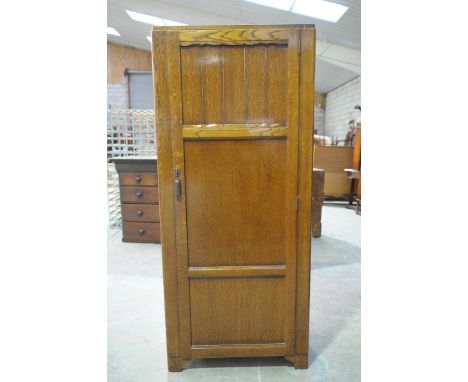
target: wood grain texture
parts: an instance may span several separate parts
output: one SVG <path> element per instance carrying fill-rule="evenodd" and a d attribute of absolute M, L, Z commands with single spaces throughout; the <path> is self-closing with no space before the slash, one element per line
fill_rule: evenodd
<path fill-rule="evenodd" d="M 204 267 L 189 267 L 189 271 L 188 273 L 190 278 L 210 278 L 255 277 L 267 276 L 274 277 L 284 277 L 286 273 L 286 265 L 270 265 L 268 266 L 226 266 Z"/>
<path fill-rule="evenodd" d="M 299 109 L 300 105 L 299 100 L 299 30 L 295 29 L 288 30 L 287 69 L 287 116 L 288 132 L 286 160 L 285 186 L 285 199 L 284 203 L 285 223 L 284 237 L 285 247 L 285 255 L 287 267 L 286 285 L 287 305 L 286 310 L 289 314 L 286 315 L 286 323 L 285 342 L 288 346 L 288 354 L 294 354 L 295 319 L 296 293 L 296 280 L 297 218 L 296 210 L 298 193 L 298 159 Z"/>
<path fill-rule="evenodd" d="M 183 121 L 187 124 L 198 124 L 204 122 L 203 103 L 202 68 L 202 52 L 200 47 L 192 47 L 190 48 L 181 48 L 180 53 L 181 67 L 183 103 Z"/>
<path fill-rule="evenodd" d="M 132 172 L 130 173 L 119 173 L 119 184 L 127 186 L 157 186 L 157 173 Z"/>
<path fill-rule="evenodd" d="M 187 215 L 189 258 L 189 266 L 242 265 L 258 265 L 285 264 L 285 242 L 284 234 L 286 221 L 284 213 L 285 193 L 286 140 L 269 140 L 245 141 L 224 140 L 220 141 L 185 141 Z"/>
<path fill-rule="evenodd" d="M 241 47 L 237 46 L 215 47 L 210 46 L 181 48 L 183 108 L 183 120 L 185 125 L 230 124 L 247 124 L 286 125 L 287 117 L 287 46 L 263 45 L 259 46 Z"/>
<path fill-rule="evenodd" d="M 118 173 L 157 173 L 157 162 L 156 158 L 148 159 L 144 157 L 121 157 L 119 158 L 113 158 L 108 161 L 115 163 L 115 166 Z"/>
<path fill-rule="evenodd" d="M 267 79 L 265 88 L 266 100 L 266 106 L 268 117 L 267 123 L 274 124 L 285 124 L 287 120 L 286 112 L 287 96 L 287 90 L 288 86 L 287 79 L 287 50 L 285 47 L 273 46 L 266 46 L 266 63 Z"/>
<path fill-rule="evenodd" d="M 257 344 L 253 345 L 245 344 L 237 344 L 229 345 L 231 344 L 215 345 L 196 345 L 192 346 L 192 358 L 215 358 L 238 357 L 248 357 L 271 356 L 279 356 L 284 355 L 287 349 L 285 343 L 272 343 L 270 344 Z"/>
<path fill-rule="evenodd" d="M 180 31 L 180 45 L 184 46 L 196 44 L 231 45 L 251 45 L 268 42 L 272 43 L 285 44 L 288 38 L 287 30 L 279 29 L 252 29 L 212 29 L 188 31 Z"/>
<path fill-rule="evenodd" d="M 314 86 L 315 62 L 315 30 L 310 28 L 301 29 L 301 36 L 300 77 L 299 136 L 298 190 L 299 202 L 297 216 L 298 221 L 297 244 L 297 254 L 296 319 L 295 328 L 296 342 L 294 351 L 295 355 L 295 367 L 300 369 L 308 366 L 309 337 L 309 313 L 310 291 L 311 243 L 311 196 L 313 191 L 312 174 L 314 164 L 313 157 L 314 94 L 311 90 Z"/>
<path fill-rule="evenodd" d="M 349 179 L 344 171 L 342 173 L 332 172 L 329 171 L 325 173 L 324 188 L 324 192 L 325 196 L 346 196 L 351 194 L 351 180 Z"/>
<path fill-rule="evenodd" d="M 308 355 L 306 354 L 302 355 L 290 356 L 285 356 L 284 358 L 294 364 L 295 369 L 307 369 L 308 367 Z"/>
<path fill-rule="evenodd" d="M 224 119 L 223 112 L 223 70 L 222 47 L 208 47 L 210 46 L 202 48 L 202 76 L 203 98 L 204 124 L 214 124 L 223 123 Z"/>
<path fill-rule="evenodd" d="M 156 49 L 155 66 L 163 71 L 155 82 L 162 81 L 163 86 L 159 89 L 165 102 L 157 102 L 156 113 L 164 126 L 158 125 L 158 149 L 165 158 L 159 172 L 159 187 L 167 189 L 167 214 L 172 214 L 172 236 L 167 232 L 173 246 L 168 248 L 175 260 L 164 259 L 169 265 L 168 285 L 172 294 L 165 294 L 166 306 L 178 307 L 169 313 L 178 317 L 177 343 L 168 332 L 168 345 L 178 344 L 178 351 L 168 356 L 169 370 L 180 370 L 185 360 L 198 357 L 249 356 L 278 355 L 292 357 L 303 365 L 307 353 L 300 354 L 296 345 L 298 318 L 309 307 L 296 307 L 296 302 L 302 301 L 309 280 L 304 277 L 310 267 L 310 203 L 309 199 L 308 234 L 302 232 L 308 204 L 303 207 L 302 198 L 306 197 L 307 175 L 301 178 L 297 175 L 310 165 L 308 177 L 312 175 L 311 161 L 307 163 L 307 152 L 312 153 L 313 76 L 303 70 L 310 70 L 310 61 L 303 61 L 299 53 L 300 27 L 277 27 L 287 32 L 285 45 L 270 44 L 272 40 L 251 37 L 239 43 L 242 30 L 268 30 L 276 27 L 157 28 L 153 35 L 161 35 L 162 49 Z M 256 124 L 255 129 L 277 127 L 284 130 L 282 136 L 201 136 L 199 132 L 227 130 L 245 132 L 249 124 Z M 193 46 L 182 47 L 180 34 L 185 31 L 195 37 Z M 206 29 L 233 30 L 227 35 L 204 33 Z M 177 196 L 171 188 L 176 178 L 181 184 L 181 194 Z M 190 129 L 197 129 L 196 138 L 187 136 Z M 304 88 L 298 83 L 303 74 L 306 79 Z M 160 147 L 159 133 L 164 141 L 165 148 Z M 164 213 L 161 208 L 161 222 L 164 228 Z M 314 41 L 310 38 L 307 42 L 313 46 Z M 210 123 L 220 117 L 220 122 Z"/>
<path fill-rule="evenodd" d="M 164 296 L 165 302 L 165 317 L 167 344 L 168 368 L 173 370 L 182 363 L 174 360 L 180 360 L 180 326 L 177 259 L 175 240 L 175 213 L 173 203 L 173 190 L 172 141 L 170 117 L 169 82 L 167 66 L 168 66 L 166 50 L 167 32 L 153 32 L 152 38 L 153 58 L 154 88 L 156 115 L 157 152 L 158 158 L 157 167 L 160 199 L 162 203 L 160 207 L 160 224 L 163 270 Z"/>
<path fill-rule="evenodd" d="M 244 80 L 246 92 L 245 105 L 246 111 L 245 122 L 246 124 L 265 123 L 266 117 L 266 50 L 265 46 L 259 46 L 257 47 L 245 47 L 245 78 Z"/>
<path fill-rule="evenodd" d="M 229 123 L 233 124 L 244 123 L 245 119 L 245 106 L 244 67 L 244 55 L 245 51 L 244 47 L 235 46 L 237 47 L 222 47 L 223 59 L 223 84 L 224 124 Z"/>
<path fill-rule="evenodd" d="M 174 194 L 173 200 L 175 213 L 176 249 L 177 257 L 178 281 L 178 297 L 180 320 L 180 352 L 181 358 L 190 358 L 191 336 L 190 303 L 188 272 L 187 226 L 186 219 L 186 208 L 185 191 L 178 197 Z M 184 150 L 183 143 L 183 125 L 182 127 L 183 114 L 181 84 L 181 61 L 179 41 L 177 32 L 170 32 L 167 37 L 167 44 L 166 51 L 168 63 L 168 74 L 169 80 L 168 85 L 170 105 L 170 118 L 172 137 L 172 165 L 173 171 L 177 168 L 180 172 L 179 179 L 184 189 L 185 179 Z M 175 175 L 171 175 L 172 180 Z"/>
<path fill-rule="evenodd" d="M 322 226 L 321 221 L 322 209 L 324 197 L 324 178 L 325 172 L 321 169 L 313 169 L 313 191 L 312 214 L 312 229 L 313 237 L 317 238 L 321 236 L 321 228 Z"/>
<path fill-rule="evenodd" d="M 160 222 L 159 205 L 135 204 L 122 204 L 122 217 L 123 221 L 129 221 L 152 222 Z"/>
<path fill-rule="evenodd" d="M 185 138 L 195 139 L 200 138 L 220 138 L 265 137 L 286 137 L 288 133 L 287 127 L 283 125 L 258 125 L 252 124 L 248 125 L 240 124 L 228 124 L 224 125 L 184 125 L 183 136 Z"/>
<path fill-rule="evenodd" d="M 159 203 L 159 195 L 158 188 L 154 187 L 132 186 L 120 186 L 120 197 L 122 203 L 152 203 L 154 204 Z"/>
<path fill-rule="evenodd" d="M 108 42 L 107 45 L 107 84 L 119 84 L 126 80 L 125 75 L 125 70 L 151 70 L 152 64 L 150 52 L 140 49 Z"/>
<path fill-rule="evenodd" d="M 108 161 L 115 164 L 116 169 L 118 173 L 157 173 L 157 161 L 156 157 L 149 157 L 131 156 L 129 157 L 120 157 L 112 158 Z"/>
<path fill-rule="evenodd" d="M 328 172 L 344 173 L 343 172 L 345 168 L 352 168 L 353 158 L 353 152 L 354 148 L 351 146 L 328 146 L 316 145 L 314 149 L 314 166 L 322 169 Z"/>
<path fill-rule="evenodd" d="M 168 358 L 168 370 L 172 372 L 181 372 L 183 369 L 184 364 L 188 362 L 190 359 L 183 358 L 169 357 Z"/>
<path fill-rule="evenodd" d="M 314 149 L 314 166 L 325 170 L 324 195 L 336 196 L 347 195 L 351 194 L 351 183 L 344 171 L 345 168 L 352 168 L 353 158 L 353 147 L 349 146 L 325 146 L 317 145 Z"/>
<path fill-rule="evenodd" d="M 281 278 L 248 278 L 242 279 L 232 278 L 230 279 L 192 279 L 190 283 L 192 332 L 192 345 L 237 344 L 257 344 L 284 343 L 285 307 L 285 280 Z"/>
<path fill-rule="evenodd" d="M 160 224 L 153 222 L 127 222 L 122 226 L 123 238 L 123 242 L 146 242 L 159 243 L 161 239 L 160 236 Z"/>
<path fill-rule="evenodd" d="M 158 243 L 160 240 L 159 222 L 158 195 L 156 168 L 157 162 L 156 158 L 142 157 L 120 157 L 122 158 L 112 158 L 119 176 L 122 223 L 123 241 L 128 242 L 149 242 Z M 129 222 L 154 222 L 156 225 L 149 230 L 146 228 L 144 234 L 137 234 L 134 228 Z"/>

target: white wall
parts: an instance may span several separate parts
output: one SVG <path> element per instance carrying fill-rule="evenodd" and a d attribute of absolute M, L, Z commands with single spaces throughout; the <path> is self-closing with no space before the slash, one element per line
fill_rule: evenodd
<path fill-rule="evenodd" d="M 360 111 L 354 109 L 354 105 L 361 105 L 361 78 L 360 76 L 332 91 L 326 94 L 324 130 L 324 135 L 332 137 L 338 136 L 340 139 L 344 139 L 348 130 L 348 122 L 353 119 L 360 121 Z"/>

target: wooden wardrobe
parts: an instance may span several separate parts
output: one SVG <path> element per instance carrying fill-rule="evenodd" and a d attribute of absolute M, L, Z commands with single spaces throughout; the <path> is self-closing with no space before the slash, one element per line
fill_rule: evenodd
<path fill-rule="evenodd" d="M 160 212 L 164 278 L 168 365 L 170 371 L 181 371 L 185 362 L 193 358 L 229 357 L 283 356 L 299 368 L 308 368 L 309 289 L 311 248 L 311 214 L 315 30 L 313 25 L 230 25 L 217 26 L 155 27 L 152 35 L 155 94 Z"/>

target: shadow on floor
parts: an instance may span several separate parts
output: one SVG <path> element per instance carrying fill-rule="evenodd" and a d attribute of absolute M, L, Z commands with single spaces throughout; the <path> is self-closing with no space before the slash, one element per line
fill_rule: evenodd
<path fill-rule="evenodd" d="M 239 367 L 251 367 L 288 366 L 293 366 L 293 364 L 282 357 L 240 357 L 238 358 L 216 358 L 196 359 L 192 360 L 184 366 L 185 369 L 208 368 Z"/>
<path fill-rule="evenodd" d="M 323 235 L 319 238 L 314 238 L 312 241 L 312 270 L 326 267 L 339 266 L 350 264 L 359 263 L 360 259 L 361 248 L 348 242 Z"/>

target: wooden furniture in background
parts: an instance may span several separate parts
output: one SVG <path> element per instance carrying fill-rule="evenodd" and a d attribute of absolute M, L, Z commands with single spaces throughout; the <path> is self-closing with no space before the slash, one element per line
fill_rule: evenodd
<path fill-rule="evenodd" d="M 321 220 L 322 210 L 324 195 L 324 179 L 325 173 L 323 169 L 313 168 L 313 190 L 312 213 L 312 229 L 313 237 L 317 238 L 321 236 L 321 226 L 322 228 Z"/>
<path fill-rule="evenodd" d="M 311 210 L 315 29 L 309 25 L 155 27 L 152 35 L 157 125 L 159 186 L 161 205 L 161 227 L 167 336 L 168 367 L 170 371 L 181 371 L 185 362 L 193 358 L 221 357 L 283 356 L 299 368 L 306 368 L 308 364 Z"/>
<path fill-rule="evenodd" d="M 160 243 L 159 193 L 157 173 L 157 161 L 155 158 L 133 157 L 117 158 L 111 159 L 115 164 L 119 177 L 122 223 L 122 230 L 123 236 L 122 241 L 127 242 L 143 242 Z"/>
<path fill-rule="evenodd" d="M 350 168 L 352 165 L 354 148 L 351 146 L 327 146 L 315 145 L 314 150 L 314 166 L 322 169 L 325 171 L 324 192 L 325 196 L 343 196 L 350 197 L 352 194 L 351 183 L 344 171 L 345 168 Z"/>
<path fill-rule="evenodd" d="M 352 164 L 352 168 L 359 170 L 360 170 L 361 166 L 361 130 L 360 123 L 358 123 L 358 127 L 354 128 L 354 139 Z"/>
<path fill-rule="evenodd" d="M 358 123 L 358 127 L 355 128 L 354 145 L 352 165 L 351 169 L 344 169 L 348 177 L 352 182 L 352 189 L 353 193 L 356 203 L 356 211 L 360 216 L 361 212 L 361 155 L 361 130 L 360 123 Z"/>
<path fill-rule="evenodd" d="M 358 122 L 358 126 L 355 130 L 355 134 L 354 145 L 353 155 L 352 168 L 359 171 L 359 177 L 355 184 L 354 192 L 357 199 L 359 199 L 359 204 L 361 197 L 361 126 Z"/>
<path fill-rule="evenodd" d="M 357 189 L 355 197 L 356 202 L 356 206 L 352 205 L 352 202 L 348 208 L 356 209 L 356 213 L 360 215 L 361 209 L 360 188 L 360 181 L 361 173 L 359 170 L 351 169 L 346 169 L 344 170 L 347 176 L 351 181 L 353 185 L 353 189 Z"/>

